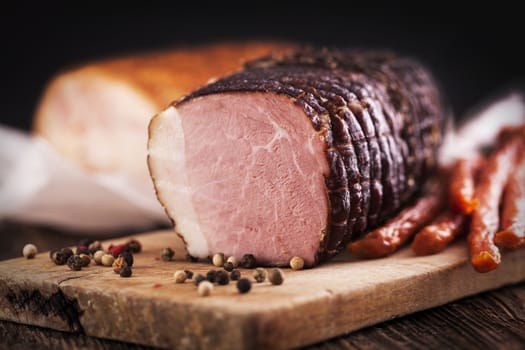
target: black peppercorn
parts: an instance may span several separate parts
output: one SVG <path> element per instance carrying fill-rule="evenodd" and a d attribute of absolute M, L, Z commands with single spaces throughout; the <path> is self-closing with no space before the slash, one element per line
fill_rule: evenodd
<path fill-rule="evenodd" d="M 211 282 L 214 283 L 215 281 L 217 271 L 213 270 L 209 270 L 206 275 L 206 279 Z"/>
<path fill-rule="evenodd" d="M 241 259 L 240 266 L 245 268 L 249 268 L 251 269 L 257 267 L 256 260 L 253 254 L 244 254 Z"/>
<path fill-rule="evenodd" d="M 94 240 L 89 238 L 84 238 L 79 241 L 78 246 L 81 246 L 90 247 L 88 246 L 94 242 Z"/>
<path fill-rule="evenodd" d="M 223 266 L 224 270 L 229 271 L 227 272 L 231 272 L 234 268 L 234 266 L 232 262 L 226 262 Z"/>
<path fill-rule="evenodd" d="M 129 267 L 133 266 L 134 260 L 132 252 L 126 251 L 119 255 L 119 257 L 122 257 L 126 262 Z"/>
<path fill-rule="evenodd" d="M 130 266 L 124 266 L 120 271 L 120 276 L 126 278 L 131 276 L 132 274 L 132 270 Z"/>
<path fill-rule="evenodd" d="M 171 248 L 167 247 L 162 249 L 160 254 L 163 261 L 171 261 L 175 254 L 175 253 Z"/>
<path fill-rule="evenodd" d="M 245 278 L 242 278 L 238 280 L 236 285 L 239 292 L 243 294 L 249 292 L 251 288 L 251 283 L 249 279 Z"/>
<path fill-rule="evenodd" d="M 188 270 L 184 270 L 184 271 L 186 274 L 187 279 L 192 279 L 194 274 L 192 271 Z"/>
<path fill-rule="evenodd" d="M 88 255 L 83 253 L 78 256 L 82 259 L 82 267 L 88 267 L 91 261 L 91 257 Z"/>
<path fill-rule="evenodd" d="M 81 270 L 83 263 L 82 258 L 78 255 L 72 255 L 67 259 L 67 263 L 68 267 L 72 270 L 77 271 Z"/>
<path fill-rule="evenodd" d="M 278 268 L 274 268 L 272 269 L 271 269 L 268 275 L 268 278 L 272 285 L 280 285 L 282 284 L 284 280 L 284 276 L 282 270 Z"/>
<path fill-rule="evenodd" d="M 72 250 L 69 248 L 63 248 L 61 249 L 53 252 L 52 257 L 53 262 L 57 265 L 62 265 L 66 264 L 68 260 L 73 254 Z"/>
<path fill-rule="evenodd" d="M 194 282 L 197 287 L 201 282 L 206 280 L 206 277 L 205 276 L 201 274 L 197 274 L 194 278 Z"/>
<path fill-rule="evenodd" d="M 77 248 L 76 246 L 75 254 L 78 255 L 83 254 L 90 255 L 90 253 L 89 249 L 85 246 L 78 246 Z"/>
<path fill-rule="evenodd" d="M 54 248 L 49 251 L 49 255 L 50 259 L 54 262 L 55 259 L 54 258 L 55 253 L 59 250 L 55 248 Z"/>
<path fill-rule="evenodd" d="M 215 282 L 220 285 L 225 285 L 229 284 L 229 277 L 227 272 L 222 270 L 218 271 L 217 270 L 215 277 Z"/>
<path fill-rule="evenodd" d="M 231 270 L 230 276 L 231 280 L 239 280 L 241 275 L 240 271 L 236 269 L 232 271 Z"/>
<path fill-rule="evenodd" d="M 140 253 L 142 249 L 141 243 L 138 240 L 134 239 L 130 239 L 126 244 L 127 249 L 131 252 L 134 253 Z"/>
<path fill-rule="evenodd" d="M 191 262 L 198 262 L 199 260 L 198 258 L 191 255 L 190 254 L 186 254 L 185 259 L 186 261 Z"/>
<path fill-rule="evenodd" d="M 66 260 L 71 256 L 74 254 L 71 248 L 66 248 L 68 247 L 61 249 L 62 253 L 66 256 Z"/>

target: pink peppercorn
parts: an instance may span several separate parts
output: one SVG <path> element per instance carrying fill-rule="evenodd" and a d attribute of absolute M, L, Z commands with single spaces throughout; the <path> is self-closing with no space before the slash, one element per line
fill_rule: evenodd
<path fill-rule="evenodd" d="M 110 245 L 108 249 L 109 252 L 116 258 L 125 251 L 127 250 L 127 246 L 125 244 L 121 244 L 119 245 Z"/>

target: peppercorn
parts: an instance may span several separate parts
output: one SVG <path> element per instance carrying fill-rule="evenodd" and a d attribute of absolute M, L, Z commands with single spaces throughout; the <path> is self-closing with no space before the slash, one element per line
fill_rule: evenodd
<path fill-rule="evenodd" d="M 200 296 L 209 296 L 211 293 L 213 289 L 213 285 L 211 282 L 207 281 L 202 281 L 198 286 L 198 292 Z"/>
<path fill-rule="evenodd" d="M 234 265 L 230 262 L 226 262 L 223 267 L 226 271 L 230 272 L 234 269 Z"/>
<path fill-rule="evenodd" d="M 253 273 L 253 276 L 255 280 L 257 283 L 261 283 L 265 281 L 266 277 L 266 271 L 264 268 L 260 268 L 260 266 L 258 269 L 257 267 Z"/>
<path fill-rule="evenodd" d="M 116 259 L 115 259 L 112 265 L 113 271 L 116 273 L 120 273 L 120 272 L 124 267 L 128 266 L 127 262 L 125 260 L 122 256 L 120 256 Z"/>
<path fill-rule="evenodd" d="M 88 245 L 88 249 L 91 254 L 93 254 L 98 251 L 101 250 L 102 250 L 102 246 L 101 242 L 97 240 Z"/>
<path fill-rule="evenodd" d="M 129 266 L 124 266 L 120 271 L 120 276 L 126 278 L 131 276 L 132 274 L 132 268 Z"/>
<path fill-rule="evenodd" d="M 62 248 L 54 253 L 53 256 L 53 260 L 56 265 L 62 265 L 66 264 L 68 259 L 73 255 L 73 251 L 69 248 Z"/>
<path fill-rule="evenodd" d="M 239 280 L 239 279 L 241 275 L 240 271 L 236 269 L 234 270 L 230 273 L 230 276 L 231 280 Z"/>
<path fill-rule="evenodd" d="M 89 249 L 85 246 L 84 245 L 80 245 L 76 247 L 75 254 L 77 255 L 84 254 L 89 255 L 90 253 Z"/>
<path fill-rule="evenodd" d="M 212 261 L 213 265 L 217 267 L 222 267 L 224 264 L 224 254 L 222 253 L 217 253 L 213 255 Z"/>
<path fill-rule="evenodd" d="M 22 252 L 24 257 L 28 259 L 30 259 L 34 258 L 38 251 L 36 246 L 33 244 L 27 244 L 23 247 L 23 251 Z"/>
<path fill-rule="evenodd" d="M 235 269 L 236 268 L 239 266 L 239 262 L 238 261 L 235 257 L 236 256 L 231 256 L 229 257 L 228 257 L 226 261 L 227 263 L 231 263 Z"/>
<path fill-rule="evenodd" d="M 240 262 L 240 266 L 245 268 L 249 268 L 251 269 L 256 267 L 256 260 L 253 254 L 244 254 Z"/>
<path fill-rule="evenodd" d="M 54 248 L 49 251 L 49 255 L 50 259 L 54 262 L 54 257 L 55 253 L 59 250 L 56 248 Z"/>
<path fill-rule="evenodd" d="M 125 251 L 118 256 L 123 257 L 129 267 L 133 266 L 134 260 L 133 254 L 132 253 L 128 251 Z"/>
<path fill-rule="evenodd" d="M 108 249 L 108 252 L 112 254 L 114 258 L 116 258 L 122 253 L 127 250 L 127 246 L 125 244 L 121 244 L 119 245 L 110 245 Z"/>
<path fill-rule="evenodd" d="M 227 272 L 222 270 L 218 271 L 217 270 L 215 277 L 215 282 L 220 285 L 225 285 L 229 284 L 229 277 Z"/>
<path fill-rule="evenodd" d="M 53 262 L 57 265 L 65 265 L 68 259 L 71 255 L 68 255 L 68 252 L 65 252 L 64 249 L 60 249 L 62 250 L 55 251 L 52 256 Z"/>
<path fill-rule="evenodd" d="M 72 270 L 77 271 L 81 270 L 83 262 L 79 255 L 73 255 L 69 257 L 67 261 L 67 266 Z"/>
<path fill-rule="evenodd" d="M 78 246 L 90 247 L 89 246 L 90 244 L 94 242 L 94 240 L 90 238 L 84 238 L 79 241 Z"/>
<path fill-rule="evenodd" d="M 174 273 L 175 284 L 176 283 L 184 283 L 187 278 L 185 271 L 179 270 Z"/>
<path fill-rule="evenodd" d="M 72 249 L 67 247 L 66 248 L 62 248 L 61 250 L 66 257 L 66 260 L 71 256 L 74 254 Z"/>
<path fill-rule="evenodd" d="M 93 257 L 96 264 L 98 265 L 102 265 L 102 258 L 106 253 L 102 250 L 98 250 L 98 251 L 94 253 Z"/>
<path fill-rule="evenodd" d="M 138 240 L 134 239 L 130 239 L 126 244 L 127 247 L 130 252 L 135 253 L 140 253 L 142 249 L 141 243 Z"/>
<path fill-rule="evenodd" d="M 278 268 L 274 268 L 272 269 L 271 269 L 268 275 L 268 278 L 272 285 L 280 285 L 282 284 L 284 280 L 284 276 L 282 270 Z"/>
<path fill-rule="evenodd" d="M 108 266 L 106 267 L 112 266 L 113 262 L 114 262 L 114 258 L 112 254 L 107 254 L 107 253 L 102 256 L 101 261 L 103 266 Z"/>
<path fill-rule="evenodd" d="M 175 254 L 173 250 L 171 248 L 167 247 L 162 249 L 160 254 L 163 261 L 171 261 Z"/>
<path fill-rule="evenodd" d="M 89 255 L 82 253 L 78 256 L 81 258 L 82 262 L 82 267 L 86 267 L 90 265 L 91 259 Z"/>
<path fill-rule="evenodd" d="M 301 270 L 304 266 L 304 260 L 301 258 L 297 256 L 294 256 L 290 261 L 290 267 L 294 270 Z"/>
<path fill-rule="evenodd" d="M 236 284 L 238 291 L 242 294 L 249 292 L 251 288 L 251 283 L 249 279 L 245 278 L 242 278 L 238 280 Z"/>
<path fill-rule="evenodd" d="M 197 274 L 194 278 L 194 284 L 197 286 L 202 282 L 206 280 L 206 277 L 205 276 L 201 274 Z"/>
<path fill-rule="evenodd" d="M 212 283 L 214 283 L 215 282 L 216 272 L 215 270 L 209 270 L 206 274 L 206 279 Z"/>
<path fill-rule="evenodd" d="M 191 255 L 190 254 L 186 254 L 185 259 L 186 261 L 191 262 L 198 262 L 199 260 L 198 258 Z"/>
<path fill-rule="evenodd" d="M 192 279 L 194 274 L 192 271 L 188 270 L 184 270 L 185 274 L 186 272 L 187 279 Z"/>

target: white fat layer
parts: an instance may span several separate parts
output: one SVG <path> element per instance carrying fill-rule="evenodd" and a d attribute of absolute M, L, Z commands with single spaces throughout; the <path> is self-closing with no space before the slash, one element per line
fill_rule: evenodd
<path fill-rule="evenodd" d="M 155 183 L 159 200 L 164 206 L 168 214 L 175 222 L 175 230 L 183 236 L 189 254 L 196 257 L 204 258 L 210 254 L 208 243 L 201 230 L 193 203 L 193 191 L 189 185 L 186 172 L 185 149 L 185 139 L 181 121 L 179 114 L 174 107 L 170 107 L 163 112 L 154 117 L 151 122 L 150 129 L 151 136 L 148 144 L 150 172 Z"/>

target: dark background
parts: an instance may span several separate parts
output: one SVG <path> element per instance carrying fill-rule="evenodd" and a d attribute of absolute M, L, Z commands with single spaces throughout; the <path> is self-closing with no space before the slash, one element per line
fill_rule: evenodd
<path fill-rule="evenodd" d="M 211 41 L 216 39 L 275 38 L 298 40 L 318 45 L 353 47 L 385 47 L 415 56 L 426 62 L 440 81 L 456 115 L 464 115 L 468 109 L 495 94 L 523 83 L 525 75 L 523 20 L 521 12 L 502 2 L 495 2 L 486 6 L 479 4 L 474 8 L 459 10 L 460 3 L 424 2 L 419 5 L 383 5 L 373 2 L 368 7 L 351 2 L 309 1 L 279 3 L 261 2 L 172 2 L 169 6 L 154 1 L 142 6 L 108 1 L 104 4 L 95 2 L 31 3 L 18 2 L 10 7 L 2 5 L 0 27 L 1 52 L 0 89 L 1 123 L 29 130 L 33 111 L 46 83 L 57 71 L 82 62 L 108 56 L 173 47 L 183 44 Z"/>

